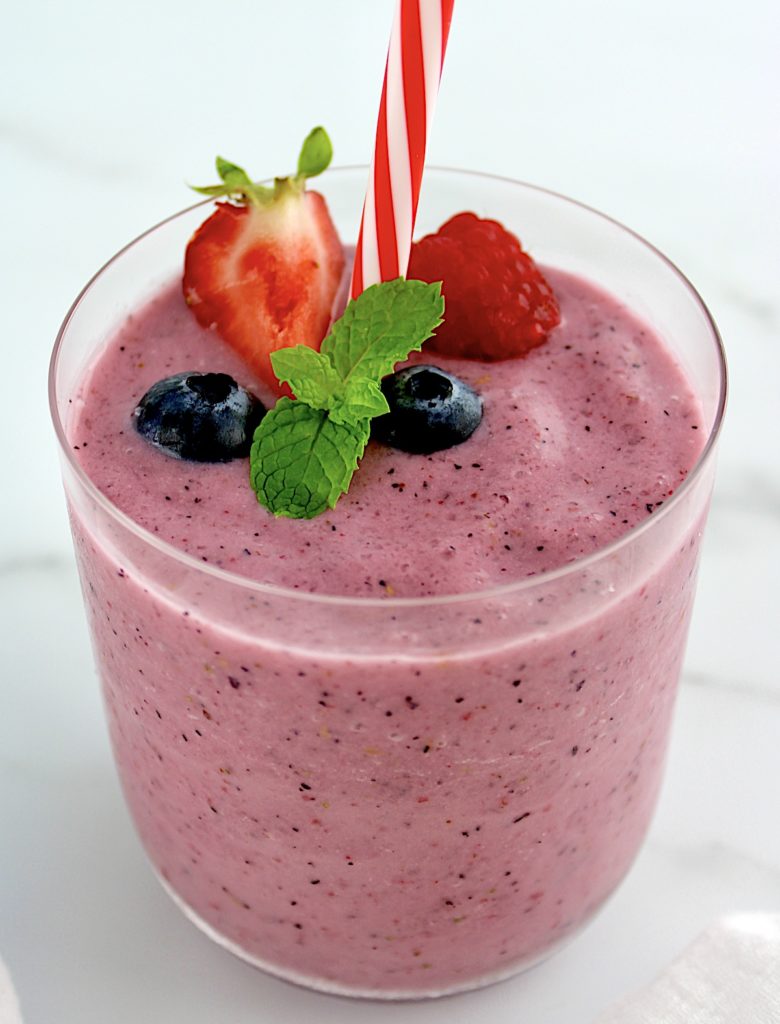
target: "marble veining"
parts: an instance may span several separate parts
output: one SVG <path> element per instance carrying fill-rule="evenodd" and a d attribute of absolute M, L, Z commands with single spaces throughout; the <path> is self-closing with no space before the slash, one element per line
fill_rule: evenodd
<path fill-rule="evenodd" d="M 70 571 L 71 567 L 70 559 L 59 552 L 45 552 L 27 555 L 0 555 L 0 577 L 22 574 L 33 574 L 58 575 Z M 46 580 L 42 584 L 46 586 Z"/>
<path fill-rule="evenodd" d="M 780 706 L 780 688 L 751 680 L 749 676 L 736 679 L 729 676 L 717 674 L 712 672 L 700 672 L 690 669 L 686 669 L 683 674 L 682 685 L 708 689 L 714 689 L 732 694 L 737 698 L 754 700 Z"/>
<path fill-rule="evenodd" d="M 780 865 L 738 848 L 737 844 L 715 839 L 698 843 L 671 842 L 652 838 L 649 843 L 653 850 L 676 863 L 682 868 L 696 874 L 743 875 L 747 868 L 764 876 L 774 885 L 780 885 Z"/>

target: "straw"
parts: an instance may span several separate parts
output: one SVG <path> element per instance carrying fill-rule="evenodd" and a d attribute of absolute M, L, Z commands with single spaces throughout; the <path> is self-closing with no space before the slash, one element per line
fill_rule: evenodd
<path fill-rule="evenodd" d="M 355 298 L 369 285 L 406 275 L 423 172 L 427 141 L 437 97 L 452 15 L 454 0 L 398 0 L 390 41 L 377 125 L 376 141 L 356 250 L 350 294 Z"/>

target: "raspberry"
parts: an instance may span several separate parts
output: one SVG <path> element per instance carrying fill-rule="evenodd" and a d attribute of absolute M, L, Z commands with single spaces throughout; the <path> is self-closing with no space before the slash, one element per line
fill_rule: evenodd
<path fill-rule="evenodd" d="M 437 232 L 413 243 L 407 277 L 428 282 L 442 281 L 445 304 L 445 321 L 425 347 L 450 355 L 483 360 L 497 360 L 521 357 L 545 341 L 548 333 L 560 322 L 559 306 L 551 288 L 529 255 L 523 251 L 519 240 L 496 221 L 480 219 L 473 213 L 465 212 L 452 217 Z"/>

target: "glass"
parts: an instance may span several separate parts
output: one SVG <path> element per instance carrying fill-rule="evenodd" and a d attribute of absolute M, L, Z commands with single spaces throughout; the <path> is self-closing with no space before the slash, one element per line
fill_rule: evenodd
<path fill-rule="evenodd" d="M 561 569 L 480 593 L 416 599 L 313 596 L 257 583 L 192 559 L 134 524 L 99 493 L 75 460 L 67 439 L 68 414 L 84 372 L 124 318 L 179 272 L 186 241 L 206 214 L 203 203 L 164 222 L 121 251 L 85 288 L 63 323 L 51 362 L 50 393 L 77 556 L 116 760 L 129 807 L 158 878 L 189 918 L 219 943 L 270 973 L 323 991 L 391 999 L 456 992 L 502 979 L 540 960 L 582 927 L 625 876 L 646 831 L 657 796 L 694 589 L 698 551 L 713 479 L 715 445 L 725 401 L 725 366 L 717 330 L 694 288 L 660 253 L 615 221 L 560 196 L 506 179 L 429 168 L 420 204 L 419 233 L 431 230 L 462 208 L 498 219 L 525 239 L 538 261 L 583 275 L 626 303 L 667 341 L 700 398 L 708 441 L 695 468 L 665 507 L 610 546 Z M 342 169 L 318 180 L 343 239 L 356 237 L 366 169 Z M 415 712 L 400 724 L 398 707 Z"/>

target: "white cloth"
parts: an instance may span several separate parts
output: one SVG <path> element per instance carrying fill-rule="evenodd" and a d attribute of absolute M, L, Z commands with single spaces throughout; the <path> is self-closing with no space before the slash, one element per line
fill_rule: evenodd
<path fill-rule="evenodd" d="M 22 1019 L 18 1001 L 8 970 L 0 958 L 0 1024 L 22 1024 Z"/>
<path fill-rule="evenodd" d="M 755 913 L 729 916 L 707 929 L 648 987 L 615 1005 L 599 1017 L 594 1024 L 780 1024 L 780 914 Z"/>

